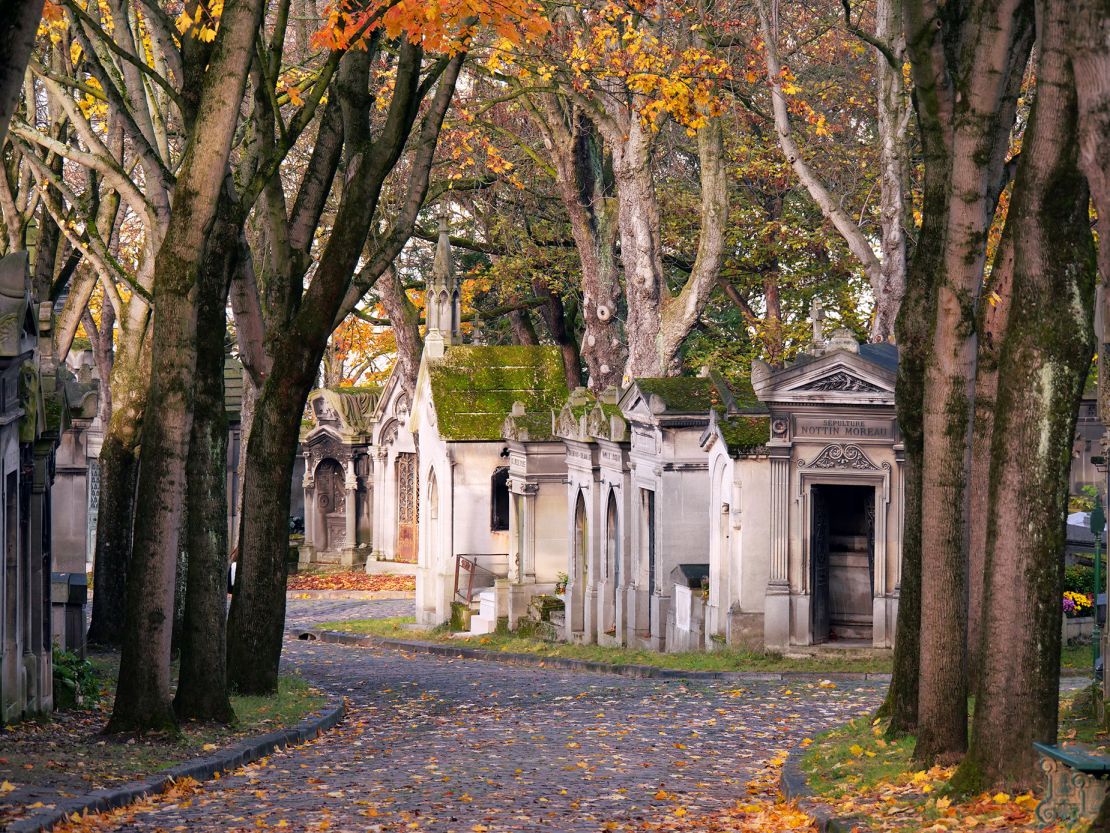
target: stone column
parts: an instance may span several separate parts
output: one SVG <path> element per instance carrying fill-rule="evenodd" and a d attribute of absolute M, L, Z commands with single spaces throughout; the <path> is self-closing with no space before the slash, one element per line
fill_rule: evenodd
<path fill-rule="evenodd" d="M 386 488 L 386 472 L 388 457 L 388 450 L 379 447 L 375 452 L 373 507 L 373 555 L 378 558 L 384 557 L 386 545 L 386 507 L 388 499 Z"/>
<path fill-rule="evenodd" d="M 765 643 L 767 647 L 783 648 L 790 644 L 790 596 L 791 590 L 789 580 L 790 447 L 772 449 L 770 487 L 770 571 L 765 603 Z"/>
<path fill-rule="evenodd" d="M 314 471 L 310 457 L 306 453 L 305 458 L 305 472 L 302 482 L 304 493 L 304 523 L 305 527 L 304 540 L 299 552 L 299 563 L 304 566 L 314 561 L 317 518 L 317 509 L 315 500 Z"/>
<path fill-rule="evenodd" d="M 345 479 L 345 543 L 341 559 L 344 566 L 353 566 L 357 558 L 357 513 L 358 479 L 355 473 L 354 462 L 353 458 L 347 461 Z"/>

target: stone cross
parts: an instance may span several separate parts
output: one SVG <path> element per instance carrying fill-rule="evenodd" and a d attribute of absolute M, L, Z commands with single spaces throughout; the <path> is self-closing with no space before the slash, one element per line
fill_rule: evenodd
<path fill-rule="evenodd" d="M 811 302 L 811 317 L 813 332 L 813 342 L 815 346 L 821 345 L 823 341 L 823 324 L 825 317 L 823 310 L 823 306 L 819 299 L 815 297 Z"/>

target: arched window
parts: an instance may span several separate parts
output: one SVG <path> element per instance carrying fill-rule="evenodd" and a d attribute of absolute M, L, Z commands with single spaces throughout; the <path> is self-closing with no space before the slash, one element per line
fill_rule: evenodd
<path fill-rule="evenodd" d="M 509 527 L 509 492 L 508 483 L 509 471 L 508 467 L 498 467 L 494 472 L 491 478 L 491 531 L 507 531 Z"/>

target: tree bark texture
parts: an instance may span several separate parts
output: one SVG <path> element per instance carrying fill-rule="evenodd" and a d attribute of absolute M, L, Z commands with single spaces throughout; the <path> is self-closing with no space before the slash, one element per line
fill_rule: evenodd
<path fill-rule="evenodd" d="M 1032 39 L 1032 9 L 1029 0 L 971 3 L 959 21 L 947 20 L 948 10 L 930 2 L 906 3 L 906 30 L 924 132 L 940 134 L 926 149 L 926 164 L 938 149 L 947 182 L 940 235 L 932 240 L 921 236 L 918 246 L 938 246 L 935 311 L 930 329 L 931 348 L 924 366 L 922 493 L 921 509 L 922 549 L 919 707 L 916 755 L 924 761 L 953 760 L 967 749 L 966 611 L 968 554 L 968 490 L 976 353 L 976 314 L 985 266 L 987 234 L 994 211 L 992 196 L 1008 149 L 1017 93 Z"/>
<path fill-rule="evenodd" d="M 618 311 L 621 298 L 620 265 L 617 249 L 618 220 L 601 141 L 593 124 L 570 102 L 550 94 L 541 97 L 542 116 L 536 111 L 540 129 L 553 160 L 560 197 L 567 212 L 581 268 L 583 334 L 581 356 L 586 366 L 589 387 L 596 393 L 620 384 L 625 360 L 625 349 L 619 325 Z"/>
<path fill-rule="evenodd" d="M 910 164 L 909 127 L 913 107 L 903 78 L 902 65 L 905 59 L 905 40 L 901 30 L 902 0 L 879 0 L 876 4 L 876 38 L 889 46 L 895 65 L 876 49 L 877 106 L 880 174 L 880 250 L 878 284 L 872 288 L 875 306 L 870 335 L 872 342 L 894 341 L 898 310 L 906 291 L 907 241 L 906 229 L 913 226 L 909 203 Z"/>
<path fill-rule="evenodd" d="M 383 272 L 376 285 L 378 296 L 390 322 L 397 348 L 396 363 L 402 386 L 411 401 L 415 391 L 420 359 L 423 347 L 423 340 L 420 334 L 419 311 L 409 300 L 404 290 L 394 267 L 390 266 Z"/>
<path fill-rule="evenodd" d="M 15 110 L 23 84 L 26 65 L 32 49 L 44 5 L 42 0 L 0 0 L 0 147 L 5 143 L 9 121 Z"/>
<path fill-rule="evenodd" d="M 187 577 L 183 620 L 181 628 L 179 680 L 174 702 L 177 718 L 230 723 L 235 717 L 227 694 L 226 639 L 228 548 L 226 467 L 228 430 L 224 391 L 226 307 L 231 278 L 238 266 L 239 246 L 238 212 L 225 187 L 198 281 L 198 336 L 192 424 L 187 470 L 185 550 L 187 554 Z"/>
<path fill-rule="evenodd" d="M 159 730 L 176 727 L 170 692 L 170 656 L 175 565 L 181 544 L 186 468 L 192 424 L 193 380 L 196 364 L 198 268 L 216 211 L 222 180 L 211 173 L 226 170 L 254 41 L 261 18 L 261 0 L 233 0 L 225 5 L 213 54 L 206 71 L 197 114 L 175 188 L 170 224 L 156 258 L 154 293 L 157 308 L 153 328 L 149 412 L 142 429 L 142 460 L 137 487 L 133 554 L 127 589 L 127 626 L 122 647 L 119 681 L 109 731 Z"/>
<path fill-rule="evenodd" d="M 1055 743 L 1057 735 L 1062 567 L 1072 446 L 1079 402 L 1093 352 L 1094 249 L 1088 221 L 1089 193 L 1078 167 L 1076 96 L 1067 36 L 1071 4 L 1066 0 L 1037 0 L 1037 94 L 1030 123 L 1026 130 L 1004 237 L 999 268 L 1012 270 L 1012 301 L 1000 351 L 991 453 L 989 511 L 975 522 L 987 524 L 980 652 L 981 667 L 970 747 L 953 781 L 957 789 L 975 791 L 988 787 L 1023 791 L 1041 781 L 1033 741 Z"/>
<path fill-rule="evenodd" d="M 94 558 L 94 589 L 88 643 L 101 646 L 117 646 L 121 644 L 125 627 L 126 584 L 132 549 L 132 526 L 138 466 L 139 439 L 146 408 L 146 397 L 149 378 L 149 354 L 141 341 L 128 350 L 125 343 L 113 364 L 110 383 L 111 397 L 114 407 L 107 424 L 98 463 L 100 471 L 100 485 Z"/>

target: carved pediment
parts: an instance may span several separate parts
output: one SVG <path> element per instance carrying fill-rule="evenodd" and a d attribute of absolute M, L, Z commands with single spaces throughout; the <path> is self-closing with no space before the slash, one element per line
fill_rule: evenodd
<path fill-rule="evenodd" d="M 303 444 L 304 451 L 312 460 L 317 461 L 330 458 L 344 463 L 352 458 L 353 454 L 352 447 L 344 443 L 327 428 L 317 430 L 310 434 Z"/>
<path fill-rule="evenodd" d="M 861 393 L 884 392 L 881 387 L 843 370 L 839 370 L 801 386 L 795 390 L 826 392 L 831 391 L 840 392 Z"/>
<path fill-rule="evenodd" d="M 799 462 L 801 468 L 815 470 L 839 469 L 857 471 L 877 471 L 881 468 L 871 460 L 859 445 L 845 443 L 828 444 L 812 461 L 808 462 L 803 460 Z"/>
<path fill-rule="evenodd" d="M 579 418 L 575 415 L 570 403 L 566 402 L 563 406 L 555 420 L 555 434 L 560 437 L 569 439 L 582 440 L 588 429 L 584 429 Z"/>

